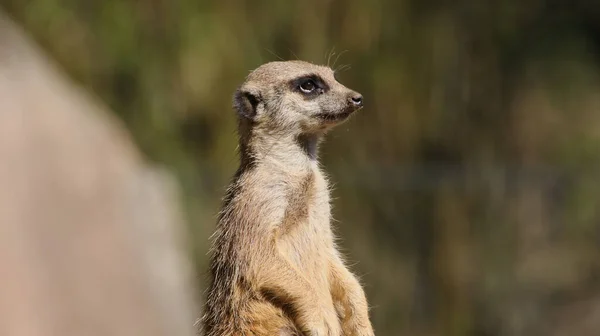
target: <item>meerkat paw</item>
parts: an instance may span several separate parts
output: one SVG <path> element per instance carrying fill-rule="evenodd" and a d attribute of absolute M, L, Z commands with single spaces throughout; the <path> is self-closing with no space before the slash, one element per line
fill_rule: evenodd
<path fill-rule="evenodd" d="M 373 332 L 372 328 L 366 328 L 362 330 L 359 330 L 353 335 L 358 336 L 374 336 L 374 330 Z"/>
<path fill-rule="evenodd" d="M 342 336 L 342 334 L 341 329 L 335 327 L 335 326 L 330 325 L 326 325 L 324 326 L 315 328 L 310 331 L 309 335 L 312 336 Z"/>
<path fill-rule="evenodd" d="M 342 336 L 342 329 L 336 314 L 327 314 L 321 315 L 320 319 L 321 321 L 310 330 L 309 335 L 312 336 Z"/>
<path fill-rule="evenodd" d="M 345 336 L 374 336 L 374 334 L 373 330 L 353 330 L 351 331 L 343 332 L 342 335 Z"/>
<path fill-rule="evenodd" d="M 368 320 L 364 321 L 358 320 L 353 320 L 347 321 L 343 324 L 343 336 L 374 336 L 374 332 L 370 322 Z"/>

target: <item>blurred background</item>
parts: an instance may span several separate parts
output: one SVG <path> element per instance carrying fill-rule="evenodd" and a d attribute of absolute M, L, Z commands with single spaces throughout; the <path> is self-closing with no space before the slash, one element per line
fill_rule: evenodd
<path fill-rule="evenodd" d="M 599 335 L 600 324 L 600 2 L 588 0 L 455 0 L 322 0 L 317 3 L 256 0 L 191 1 L 129 0 L 78 1 L 74 0 L 0 0 L 1 8 L 31 35 L 74 82 L 106 104 L 124 124 L 147 159 L 168 169 L 179 183 L 199 299 L 206 286 L 209 241 L 225 188 L 237 167 L 235 115 L 231 107 L 231 95 L 252 68 L 280 58 L 332 64 L 339 69 L 339 81 L 365 95 L 366 109 L 329 134 L 320 156 L 334 186 L 334 215 L 342 246 L 355 272 L 361 276 L 372 308 L 372 319 L 377 335 L 476 335 L 487 336 L 554 335 Z"/>

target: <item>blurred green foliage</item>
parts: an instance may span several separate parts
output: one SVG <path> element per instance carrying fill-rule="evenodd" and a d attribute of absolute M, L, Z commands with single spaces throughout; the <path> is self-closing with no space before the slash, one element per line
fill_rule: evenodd
<path fill-rule="evenodd" d="M 2 4 L 55 58 L 71 76 L 109 105 L 124 121 L 147 156 L 175 171 L 183 189 L 201 287 L 209 241 L 222 194 L 237 164 L 234 114 L 231 108 L 231 95 L 250 70 L 270 60 L 298 58 L 318 63 L 352 66 L 339 74 L 342 82 L 366 96 L 366 109 L 331 134 L 322 151 L 323 161 L 335 185 L 335 216 L 344 249 L 365 283 L 377 335 L 594 335 L 600 323 L 584 324 L 592 307 L 600 307 L 600 209 L 600 2 L 581 0 L 442 1 L 438 0 L 326 0 L 318 2 L 252 1 L 2 0 Z"/>

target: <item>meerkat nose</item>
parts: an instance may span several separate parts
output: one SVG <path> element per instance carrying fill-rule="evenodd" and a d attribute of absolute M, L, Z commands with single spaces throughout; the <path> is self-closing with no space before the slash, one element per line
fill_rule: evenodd
<path fill-rule="evenodd" d="M 352 95 L 349 100 L 351 104 L 355 105 L 355 106 L 359 107 L 363 106 L 363 96 L 357 93 L 353 95 Z"/>

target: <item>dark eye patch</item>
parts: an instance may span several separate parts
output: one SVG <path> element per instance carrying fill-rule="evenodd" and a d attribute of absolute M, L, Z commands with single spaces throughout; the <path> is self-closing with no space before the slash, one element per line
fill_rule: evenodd
<path fill-rule="evenodd" d="M 308 98 L 311 98 L 319 95 L 320 94 L 328 92 L 330 88 L 321 77 L 315 74 L 310 74 L 293 79 L 289 83 L 291 90 L 299 93 Z M 301 88 L 301 86 L 307 87 L 305 84 L 308 82 L 314 83 L 315 88 L 310 92 L 304 92 Z"/>

